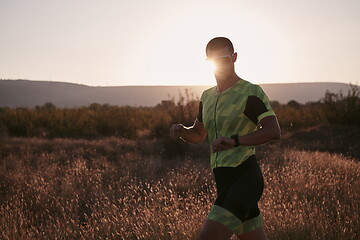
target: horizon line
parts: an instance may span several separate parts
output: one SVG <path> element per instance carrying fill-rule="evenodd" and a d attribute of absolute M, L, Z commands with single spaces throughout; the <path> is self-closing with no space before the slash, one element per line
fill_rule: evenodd
<path fill-rule="evenodd" d="M 195 85 L 191 84 L 183 85 L 184 84 L 168 85 L 151 84 L 145 85 L 141 84 L 127 85 L 89 85 L 81 83 L 53 80 L 44 80 L 22 79 L 8 79 L 0 78 L 0 81 L 22 81 L 37 82 L 58 83 L 62 83 L 80 85 L 90 87 L 183 87 L 192 86 L 196 87 L 207 86 L 216 86 L 216 84 L 211 84 Z M 277 82 L 267 83 L 269 82 L 263 83 L 255 83 L 253 84 L 262 85 L 270 85 L 291 84 L 338 84 L 355 85 L 359 86 L 359 84 L 357 83 L 353 83 L 349 82 L 349 83 L 342 82 L 320 81 L 312 81 L 306 82 L 308 81 L 301 82 L 303 81 L 299 81 L 297 82 Z"/>

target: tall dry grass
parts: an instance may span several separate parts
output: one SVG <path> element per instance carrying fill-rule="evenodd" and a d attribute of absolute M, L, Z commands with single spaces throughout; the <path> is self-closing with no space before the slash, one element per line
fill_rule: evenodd
<path fill-rule="evenodd" d="M 6 138 L 0 141 L 0 239 L 196 239 L 208 212 L 216 196 L 213 178 L 206 155 L 198 152 L 207 152 L 205 144 L 190 147 L 185 157 L 162 157 L 163 147 L 157 140 L 144 140 L 140 142 L 125 139 L 111 138 L 92 140 Z M 265 179 L 265 189 L 260 205 L 264 218 L 264 225 L 269 239 L 358 239 L 360 232 L 359 208 L 360 192 L 360 167 L 358 159 L 338 153 L 329 153 L 325 151 L 308 150 L 295 145 L 300 142 L 293 141 L 287 144 L 280 142 L 259 147 L 257 151 Z"/>

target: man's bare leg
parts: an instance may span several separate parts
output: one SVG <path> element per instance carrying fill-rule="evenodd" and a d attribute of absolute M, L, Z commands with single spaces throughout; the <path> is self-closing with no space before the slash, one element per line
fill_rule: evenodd
<path fill-rule="evenodd" d="M 200 235 L 200 239 L 203 240 L 226 240 L 230 239 L 234 232 L 224 225 L 213 220 L 207 219 L 206 220 Z"/>
<path fill-rule="evenodd" d="M 237 237 L 241 240 L 267 240 L 266 234 L 265 233 L 262 227 L 249 232 L 243 234 Z"/>

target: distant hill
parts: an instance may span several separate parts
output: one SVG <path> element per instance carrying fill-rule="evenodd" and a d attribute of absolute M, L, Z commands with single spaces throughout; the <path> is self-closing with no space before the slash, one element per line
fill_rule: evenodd
<path fill-rule="evenodd" d="M 193 98 L 200 98 L 202 92 L 212 86 L 125 86 L 103 87 L 92 87 L 84 85 L 70 83 L 45 81 L 15 80 L 0 80 L 0 107 L 33 107 L 43 105 L 49 101 L 58 107 L 70 107 L 87 106 L 93 103 L 116 105 L 122 106 L 126 105 L 133 106 L 154 106 L 164 100 L 168 100 L 174 97 L 177 101 L 180 92 L 184 95 L 186 89 L 195 96 Z M 317 101 L 324 97 L 326 90 L 337 93 L 341 90 L 346 94 L 350 86 L 349 84 L 337 83 L 289 83 L 287 84 L 260 84 L 268 96 L 270 100 L 276 100 L 282 103 L 286 103 L 292 100 L 302 103 L 313 101 Z"/>

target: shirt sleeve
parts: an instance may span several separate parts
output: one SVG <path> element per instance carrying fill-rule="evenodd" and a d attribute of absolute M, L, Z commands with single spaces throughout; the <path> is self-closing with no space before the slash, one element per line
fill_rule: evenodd
<path fill-rule="evenodd" d="M 200 100 L 199 106 L 197 118 L 198 121 L 200 122 L 204 121 L 202 119 L 202 103 Z"/>
<path fill-rule="evenodd" d="M 258 90 L 255 95 L 248 96 L 244 113 L 253 123 L 257 125 L 262 119 L 268 116 L 275 115 L 275 114 L 270 105 L 268 98 L 261 88 L 259 87 L 258 86 Z"/>

